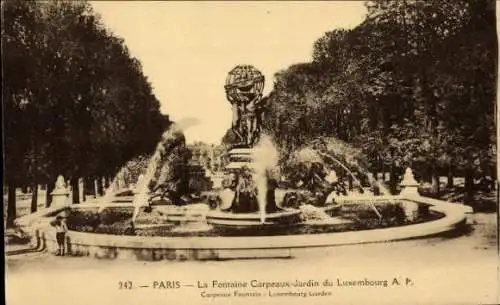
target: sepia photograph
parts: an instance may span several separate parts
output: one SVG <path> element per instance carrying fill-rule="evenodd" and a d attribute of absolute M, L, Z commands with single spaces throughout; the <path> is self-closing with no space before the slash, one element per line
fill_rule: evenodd
<path fill-rule="evenodd" d="M 2 96 L 5 301 L 8 305 L 108 304 L 112 305 L 201 304 L 500 304 L 497 126 L 498 50 L 498 3 L 494 0 L 277 1 L 164 1 L 2 0 Z"/>

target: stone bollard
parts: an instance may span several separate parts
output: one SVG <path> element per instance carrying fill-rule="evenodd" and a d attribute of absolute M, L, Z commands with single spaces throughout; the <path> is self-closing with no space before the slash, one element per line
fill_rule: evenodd
<path fill-rule="evenodd" d="M 51 194 L 53 198 L 52 205 L 59 206 L 67 205 L 69 192 L 65 186 L 64 177 L 61 175 L 59 175 L 56 182 L 55 187 Z"/>
<path fill-rule="evenodd" d="M 416 198 L 420 197 L 418 190 L 419 183 L 415 179 L 411 168 L 407 168 L 404 175 L 403 180 L 400 185 L 402 188 L 400 195 L 406 198 L 410 199 L 410 201 L 404 201 L 402 204 L 407 220 L 412 221 L 419 217 L 419 205 L 415 202 L 411 201 L 412 198 Z"/>
<path fill-rule="evenodd" d="M 402 188 L 401 195 L 420 196 L 418 192 L 418 188 L 419 184 L 414 177 L 413 173 L 411 169 L 412 168 L 407 168 L 403 177 L 403 179 L 400 185 Z"/>

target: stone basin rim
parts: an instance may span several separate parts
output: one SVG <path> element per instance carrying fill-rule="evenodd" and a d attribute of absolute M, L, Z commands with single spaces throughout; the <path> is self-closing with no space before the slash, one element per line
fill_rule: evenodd
<path fill-rule="evenodd" d="M 430 205 L 430 210 L 445 214 L 442 218 L 427 222 L 403 226 L 366 230 L 343 232 L 271 236 L 223 236 L 219 237 L 207 236 L 174 237 L 156 236 L 149 237 L 139 236 L 126 236 L 72 231 L 68 234 L 72 245 L 95 246 L 95 247 L 152 250 L 171 249 L 226 250 L 263 249 L 283 249 L 336 246 L 341 245 L 382 242 L 418 238 L 439 234 L 452 230 L 467 220 L 466 214 L 472 212 L 471 208 L 461 204 L 451 203 L 420 196 L 411 198 L 400 196 L 391 196 L 392 200 L 409 201 Z M 48 210 L 44 210 L 18 219 L 18 224 L 29 228 L 33 231 L 37 231 L 37 236 L 51 241 L 55 240 L 55 235 L 51 227 L 42 221 L 48 219 L 46 215 L 67 208 L 67 206 L 61 206 Z M 34 224 L 35 220 L 42 220 L 41 224 Z"/>

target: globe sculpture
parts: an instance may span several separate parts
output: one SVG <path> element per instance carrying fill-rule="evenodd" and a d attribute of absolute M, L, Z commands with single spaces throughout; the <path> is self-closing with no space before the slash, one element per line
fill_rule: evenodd
<path fill-rule="evenodd" d="M 231 103 L 233 112 L 232 129 L 234 133 L 237 137 L 239 142 L 236 146 L 245 147 L 252 147 L 258 140 L 260 135 L 264 112 L 267 99 L 262 96 L 265 79 L 261 72 L 251 65 L 238 65 L 229 72 L 226 81 L 225 89 L 227 100 Z"/>

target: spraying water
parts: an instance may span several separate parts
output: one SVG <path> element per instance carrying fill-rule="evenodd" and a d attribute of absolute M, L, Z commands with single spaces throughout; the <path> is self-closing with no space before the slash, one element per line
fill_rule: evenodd
<path fill-rule="evenodd" d="M 356 183 L 361 186 L 361 184 L 360 182 L 355 176 L 350 169 L 341 162 L 336 158 L 328 154 L 321 152 L 317 152 L 321 155 L 328 158 L 333 161 L 340 165 L 341 167 L 345 169 L 347 173 L 351 176 Z M 373 202 L 371 200 L 370 202 L 370 206 L 379 218 L 380 220 L 382 217 L 382 216 L 376 208 Z M 382 188 L 384 186 L 379 185 L 379 187 L 381 187 Z M 371 180 L 370 183 L 373 183 Z"/>
<path fill-rule="evenodd" d="M 116 175 L 106 190 L 104 195 L 100 201 L 100 205 L 99 210 L 98 212 L 102 212 L 111 202 L 112 199 L 118 190 L 119 191 L 125 185 L 124 178 L 125 175 L 127 170 L 126 166 L 123 166 Z"/>
<path fill-rule="evenodd" d="M 152 179 L 156 171 L 159 162 L 161 158 L 161 154 L 164 149 L 162 143 L 159 143 L 154 153 L 149 162 L 145 173 L 142 178 L 137 181 L 136 192 L 134 196 L 132 204 L 134 207 L 134 211 L 132 221 L 135 221 L 141 207 L 148 205 L 148 194 L 147 190 L 149 181 Z M 161 137 L 163 138 L 167 135 L 168 137 L 169 130 Z"/>
<path fill-rule="evenodd" d="M 263 134 L 260 140 L 253 149 L 252 155 L 254 170 L 254 180 L 255 180 L 258 192 L 257 198 L 259 206 L 261 224 L 265 222 L 266 212 L 266 197 L 268 185 L 268 172 L 276 168 L 278 164 L 279 154 L 273 142 L 269 136 Z"/>
<path fill-rule="evenodd" d="M 361 185 L 360 181 L 359 181 L 349 168 L 346 166 L 336 158 L 328 154 L 324 153 L 318 151 L 319 154 L 330 159 L 331 160 L 335 162 L 339 165 L 346 170 L 346 171 L 353 179 L 358 185 Z"/>
<path fill-rule="evenodd" d="M 161 139 L 156 148 L 149 162 L 145 172 L 142 176 L 142 178 L 137 181 L 136 189 L 136 193 L 133 200 L 134 211 L 132 221 L 136 219 L 141 207 L 147 206 L 149 202 L 148 185 L 153 178 L 156 172 L 161 159 L 162 154 L 165 150 L 164 143 L 170 139 L 174 139 L 177 133 L 183 131 L 189 127 L 196 125 L 199 121 L 195 119 L 190 118 L 181 120 L 177 123 L 172 124 L 168 130 L 163 133 Z"/>
<path fill-rule="evenodd" d="M 370 184 L 375 186 L 376 185 L 383 194 L 390 194 L 390 192 L 378 181 L 374 179 L 369 173 L 365 166 L 362 165 L 357 158 L 361 155 L 360 151 L 349 144 L 342 141 L 338 139 L 333 138 L 329 138 L 327 142 L 322 143 L 320 139 L 319 143 L 326 145 L 327 151 L 332 152 L 337 155 L 342 155 L 347 163 L 355 166 L 361 172 L 368 177 Z M 332 156 L 328 154 L 321 154 L 337 163 L 347 170 L 352 177 L 352 175 L 348 169 L 338 160 Z"/>

